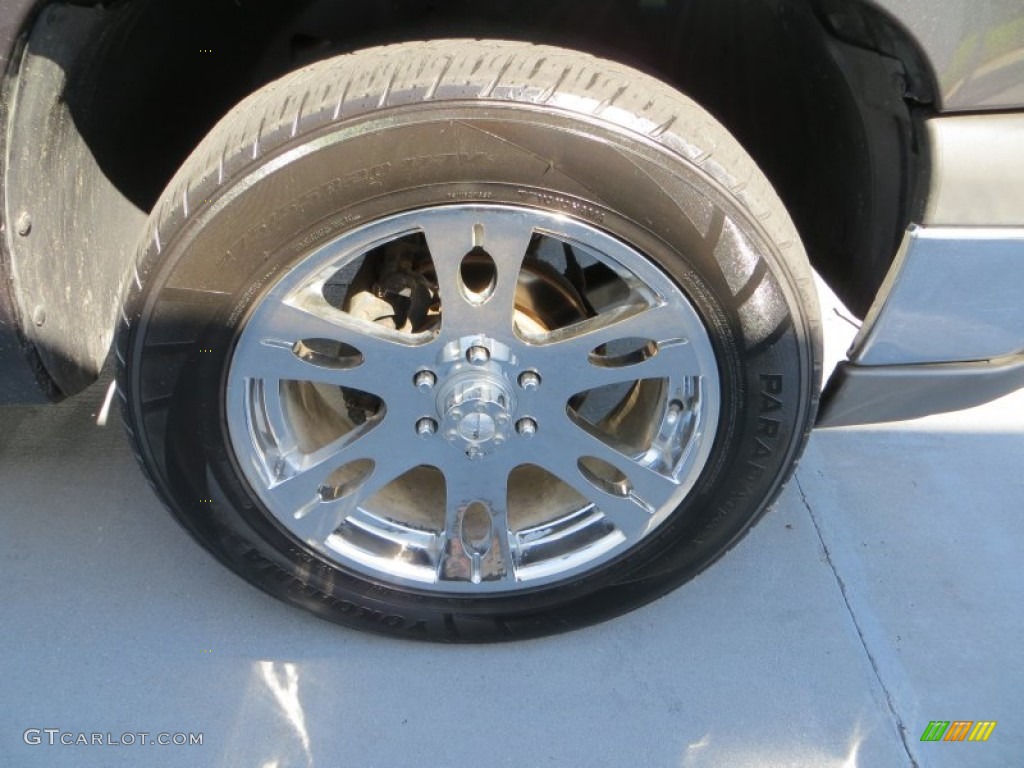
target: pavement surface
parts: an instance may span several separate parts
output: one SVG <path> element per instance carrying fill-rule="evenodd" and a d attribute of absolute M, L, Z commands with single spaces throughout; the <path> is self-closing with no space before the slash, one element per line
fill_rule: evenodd
<path fill-rule="evenodd" d="M 56 408 L 0 408 L 0 766 L 108 766 L 290 768 L 444 768 L 448 766 L 702 766 L 755 767 L 1024 766 L 1024 466 L 1024 393 L 972 411 L 899 425 L 816 432 L 797 473 L 770 513 L 734 551 L 695 581 L 644 609 L 597 627 L 549 639 L 486 647 L 446 647 L 389 640 L 330 625 L 264 595 L 216 563 L 163 510 L 135 466 L 114 412 L 105 427 L 97 424 L 109 381 Z M 986 743 L 921 742 L 931 720 L 998 722 Z M 202 734 L 202 745 L 149 745 L 162 733 Z M 144 731 L 134 744 L 60 745 L 83 733 L 116 742 Z M 26 729 L 39 729 L 37 744 L 26 743 Z"/>

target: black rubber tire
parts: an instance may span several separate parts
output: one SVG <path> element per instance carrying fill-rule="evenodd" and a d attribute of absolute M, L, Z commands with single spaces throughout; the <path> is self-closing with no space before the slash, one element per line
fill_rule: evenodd
<path fill-rule="evenodd" d="M 773 189 L 738 143 L 696 103 L 652 78 L 624 66 L 561 49 L 502 42 L 453 40 L 379 48 L 320 62 L 274 82 L 245 100 L 216 126 L 174 178 L 152 215 L 128 284 L 117 342 L 119 388 L 126 426 L 153 486 L 186 529 L 225 564 L 268 593 L 350 627 L 399 636 L 447 641 L 492 641 L 553 633 L 609 618 L 657 598 L 700 572 L 737 542 L 769 505 L 792 470 L 812 426 L 820 384 L 820 321 L 812 275 L 797 233 Z M 646 253 L 682 286 L 707 323 L 719 362 L 723 410 L 713 452 L 696 488 L 663 527 L 624 556 L 587 577 L 543 589 L 486 599 L 431 596 L 376 583 L 325 561 L 278 529 L 236 469 L 226 433 L 222 402 L 226 364 L 245 312 L 291 263 L 358 224 L 398 211 L 463 200 L 516 203 L 559 211 L 598 224 Z"/>

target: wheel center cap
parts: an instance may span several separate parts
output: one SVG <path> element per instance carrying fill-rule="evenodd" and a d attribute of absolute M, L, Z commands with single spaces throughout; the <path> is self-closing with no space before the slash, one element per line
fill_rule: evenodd
<path fill-rule="evenodd" d="M 480 413 L 474 412 L 465 416 L 459 424 L 458 429 L 460 435 L 464 440 L 472 442 L 486 442 L 494 439 L 497 433 L 497 429 L 495 419 L 487 413 Z"/>
<path fill-rule="evenodd" d="M 438 412 L 442 419 L 442 429 L 445 439 L 471 459 L 478 459 L 493 452 L 509 438 L 515 405 L 512 391 L 502 376 L 488 371 L 470 371 L 454 375 L 442 386 L 438 395 Z"/>

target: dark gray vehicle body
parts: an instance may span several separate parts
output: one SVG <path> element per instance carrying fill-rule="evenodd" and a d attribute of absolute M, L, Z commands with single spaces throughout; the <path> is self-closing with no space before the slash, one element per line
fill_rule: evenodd
<path fill-rule="evenodd" d="M 939 110 L 944 112 L 1024 109 L 1024 6 L 1017 0 L 980 0 L 976 2 L 932 2 L 928 0 L 877 0 L 879 5 L 906 28 L 918 43 L 934 71 L 939 87 Z"/>
<path fill-rule="evenodd" d="M 50 13 L 55 4 L 36 0 L 0 0 L 0 64 L 7 76 L 0 120 L 5 126 L 6 183 L 17 182 L 20 196 L 51 212 L 50 220 L 34 221 L 8 200 L 2 209 L 3 237 L 0 249 L 0 404 L 55 401 L 79 391 L 93 379 L 99 367 L 76 364 L 79 359 L 101 360 L 110 335 L 96 332 L 96 320 L 76 322 L 73 301 L 48 310 L 25 299 L 25 295 L 82 291 L 83 314 L 107 319 L 115 309 L 119 284 L 99 292 L 87 277 L 93 267 L 108 278 L 126 262 L 117 252 L 145 210 L 141 203 L 123 205 L 125 196 L 87 179 L 84 194 L 64 200 L 43 189 L 82 181 L 75 168 L 96 148 L 83 143 L 62 149 L 60 177 L 32 176 L 32 162 L 9 162 L 21 152 L 45 151 L 48 145 L 33 146 L 37 124 L 53 117 L 46 99 L 16 99 L 14 84 L 47 77 L 45 68 L 20 60 L 29 36 L 44 58 L 69 71 L 92 53 L 61 48 L 68 28 L 73 28 L 67 39 L 102 41 L 102 30 L 91 38 L 77 31 L 80 8 L 103 5 L 87 2 L 59 4 L 66 12 Z M 972 183 L 967 170 L 940 157 L 937 147 L 966 146 L 980 136 L 1020 130 L 1013 112 L 1024 109 L 1024 7 L 1019 0 L 877 0 L 865 6 L 878 10 L 884 23 L 864 31 L 838 0 L 805 0 L 823 26 L 831 28 L 835 47 L 845 47 L 853 88 L 870 68 L 857 62 L 857 53 L 868 39 L 879 40 L 876 63 L 894 62 L 892 74 L 912 115 L 905 136 L 920 160 L 911 173 L 898 157 L 890 163 L 906 189 L 901 198 L 910 226 L 934 224 L 944 227 L 1024 227 L 1024 204 L 1010 205 L 997 214 L 967 210 L 963 204 L 946 202 Z M 960 402 L 940 394 L 955 388 L 957 375 L 932 377 L 927 364 L 979 363 L 980 356 L 908 360 L 877 355 L 878 335 L 865 328 L 861 347 L 871 341 L 877 360 L 854 354 L 832 383 L 825 404 L 825 419 L 837 424 L 914 415 L 922 375 L 932 403 L 923 412 L 959 407 L 1019 387 L 1021 364 L 1015 357 L 1000 368 L 968 371 L 974 382 L 986 377 L 989 385 L 977 387 L 973 401 Z M 881 282 L 891 262 L 896 270 L 913 248 L 873 246 L 878 261 L 861 314 L 884 329 L 888 294 L 900 282 L 896 274 Z M 42 258 L 52 269 L 18 269 L 10 247 L 13 239 L 28 237 L 33 227 L 61 230 L 20 256 L 23 265 Z M 1011 161 L 1002 171 L 990 156 L 980 155 L 976 162 L 992 171 L 986 185 L 1014 184 L 1015 166 Z M 911 380 L 907 395 L 885 408 L 860 408 L 861 399 L 896 389 Z M 81 113 L 89 113 L 88 93 L 53 80 L 54 100 L 76 99 Z M 1020 262 L 1004 255 L 1017 240 L 1002 243 L 998 264 L 1005 270 Z M 882 367 L 887 375 L 881 383 L 873 378 L 865 391 L 858 382 L 865 368 L 871 376 Z M 1001 349 L 1000 355 L 1018 355 L 1024 347 L 1024 332 L 1017 333 L 1018 348 Z M 868 84 L 860 98 L 873 109 L 875 85 Z M 307 3 L 290 3 L 289 16 L 300 17 Z M 638 6 L 686 5 L 684 1 L 638 2 Z M 92 226 L 109 204 L 113 221 Z M 63 250 L 52 245 L 79 240 L 88 244 Z M 915 364 L 909 378 L 898 373 L 903 362 Z M 962 114 L 973 114 L 974 123 L 952 123 Z M 53 212 L 68 216 L 70 223 L 54 224 Z M 106 4 L 119 9 L 148 0 Z M 783 6 L 773 0 L 756 0 L 764 7 Z M 878 123 L 883 124 L 890 105 L 881 107 Z M 886 150 L 880 150 L 879 168 L 887 164 Z M 494 35 L 494 26 L 481 29 L 481 36 Z M 11 115 L 17 102 L 19 115 L 12 127 Z M 334 7 L 360 5 L 336 0 Z M 1004 323 L 1013 324 L 1017 318 L 1007 313 Z M 964 126 L 970 130 L 946 130 L 946 126 Z M 984 290 L 984 281 L 967 289 Z M 896 32 L 878 34 L 880 26 Z"/>

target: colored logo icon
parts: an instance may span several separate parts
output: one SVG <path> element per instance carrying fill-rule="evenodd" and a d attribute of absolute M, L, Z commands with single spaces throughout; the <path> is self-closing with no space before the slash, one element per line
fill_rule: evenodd
<path fill-rule="evenodd" d="M 975 741 L 982 742 L 988 740 L 997 724 L 997 721 L 930 721 L 919 740 L 924 741 L 948 741 L 952 742 Z"/>

